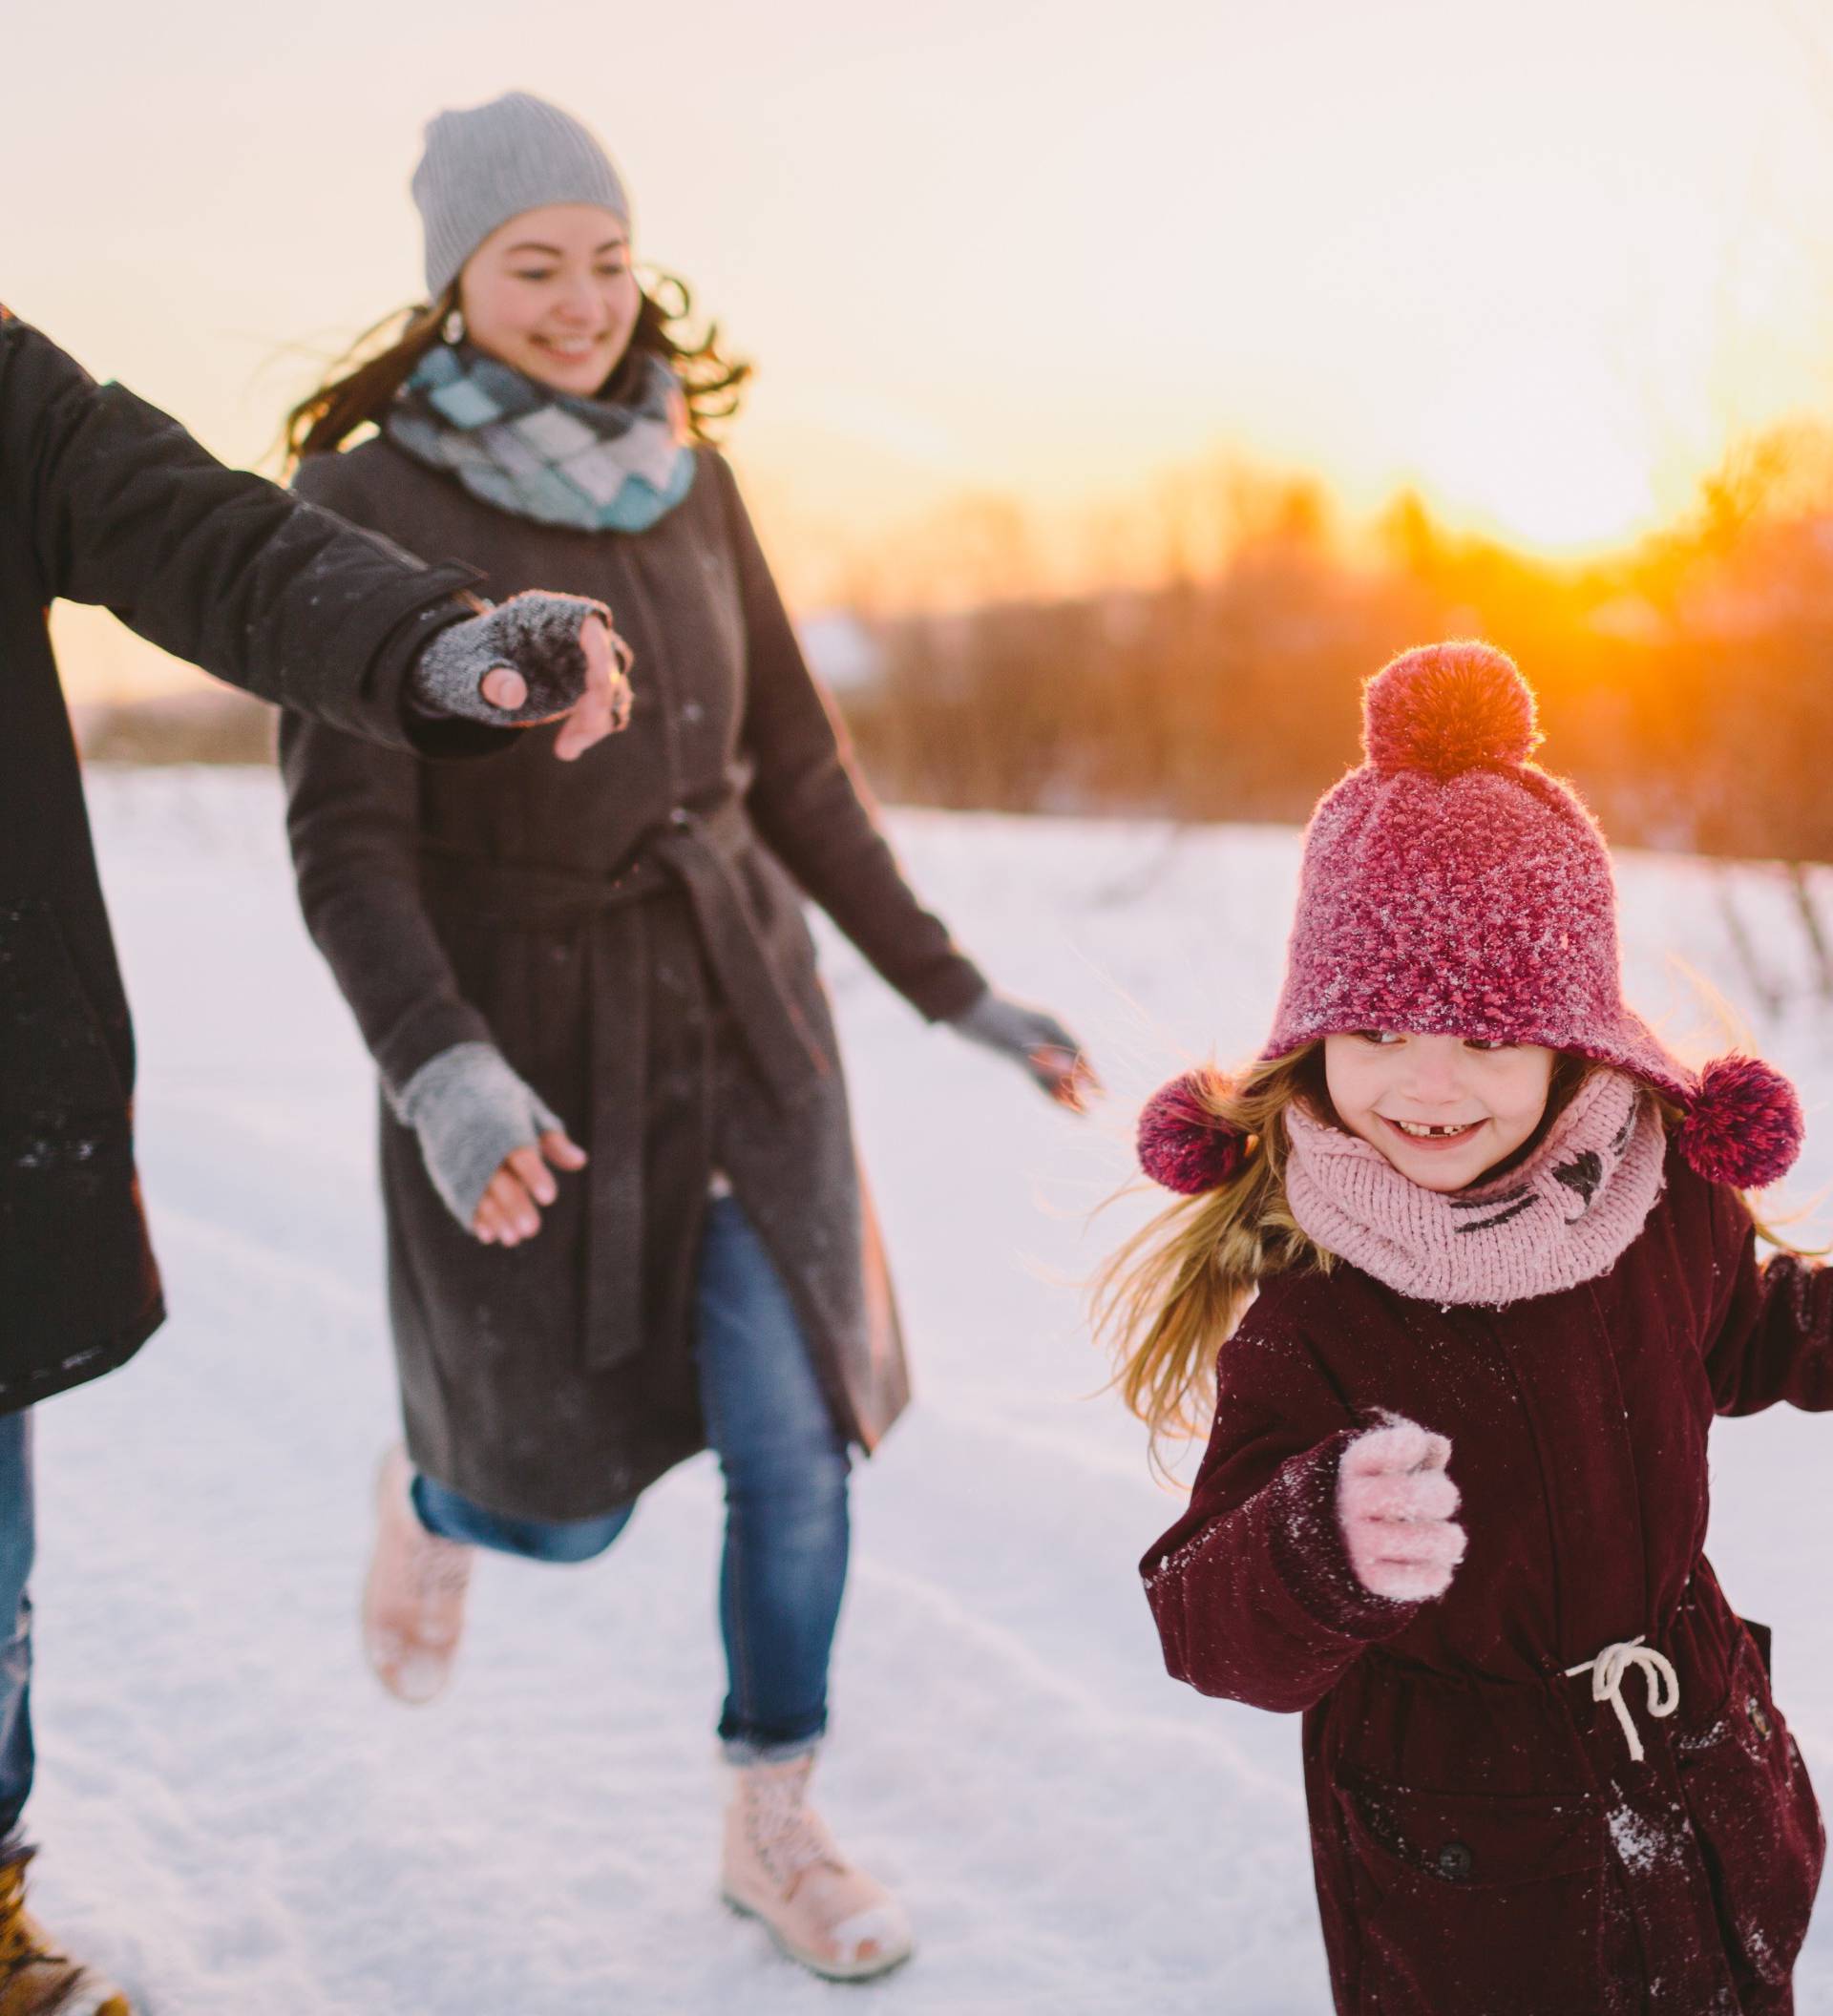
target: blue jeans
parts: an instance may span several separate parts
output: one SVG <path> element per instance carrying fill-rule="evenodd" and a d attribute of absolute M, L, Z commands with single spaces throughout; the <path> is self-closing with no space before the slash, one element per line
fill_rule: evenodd
<path fill-rule="evenodd" d="M 0 1417 L 0 1859 L 16 1844 L 22 1816 L 33 1781 L 34 1753 L 30 1712 L 32 1606 L 26 1589 L 33 1559 L 35 1531 L 32 1414 L 27 1410 Z"/>
<path fill-rule="evenodd" d="M 812 1747 L 826 1728 L 829 1664 L 848 1568 L 850 1455 L 816 1377 L 806 1336 L 768 1252 L 734 1197 L 710 1199 L 696 1278 L 696 1362 L 708 1439 L 723 1468 L 727 1512 L 719 1600 L 729 1684 L 719 1731 L 728 1755 L 739 1761 L 792 1755 Z M 428 1530 L 452 1540 L 546 1562 L 580 1562 L 608 1548 L 629 1522 L 635 1503 L 589 1520 L 553 1522 L 499 1516 L 422 1474 L 412 1483 L 413 1503 Z"/>

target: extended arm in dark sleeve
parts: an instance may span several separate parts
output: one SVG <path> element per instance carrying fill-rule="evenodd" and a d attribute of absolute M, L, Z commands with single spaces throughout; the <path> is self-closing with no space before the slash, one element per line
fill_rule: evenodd
<path fill-rule="evenodd" d="M 1140 1566 L 1169 1673 L 1200 1691 L 1279 1712 L 1303 1711 L 1321 1698 L 1366 1648 L 1405 1628 L 1421 1606 L 1370 1595 L 1354 1577 L 1335 1504 L 1342 1450 L 1358 1430 L 1300 1343 L 1243 1332 L 1221 1349 L 1218 1414 L 1188 1512 L 1147 1554 Z"/>
<path fill-rule="evenodd" d="M 118 385 L 100 386 L 38 331 L 15 321 L 0 324 L 0 489 L 6 522 L 21 529 L 33 554 L 44 596 L 105 605 L 147 640 L 268 701 L 403 747 L 411 741 L 402 690 L 411 662 L 432 633 L 470 613 L 454 595 L 474 577 L 463 567 L 429 567 L 253 475 L 220 465 L 176 422 Z"/>
<path fill-rule="evenodd" d="M 747 637 L 748 690 L 744 737 L 756 767 L 748 807 L 761 836 L 816 903 L 833 919 L 883 976 L 932 1020 L 958 1014 L 986 991 L 985 978 L 953 942 L 944 925 L 919 903 L 885 837 L 867 789 L 853 764 L 843 732 L 806 662 L 730 472 L 717 457 L 710 466 L 725 493 L 739 575 Z"/>
<path fill-rule="evenodd" d="M 1812 1412 L 1833 1410 L 1833 1271 L 1788 1252 L 1778 1252 L 1759 1263 L 1755 1225 L 1740 1196 L 1715 1186 L 1713 1239 L 1730 1288 L 1706 1359 L 1719 1414 L 1750 1414 L 1783 1401 Z"/>
<path fill-rule="evenodd" d="M 389 1089 L 398 1094 L 423 1063 L 457 1042 L 495 1040 L 483 1015 L 466 1000 L 420 895 L 417 861 L 417 764 L 406 753 L 374 746 L 288 713 L 281 724 L 281 762 L 288 794 L 287 824 L 303 911 L 309 932 L 329 964 Z"/>

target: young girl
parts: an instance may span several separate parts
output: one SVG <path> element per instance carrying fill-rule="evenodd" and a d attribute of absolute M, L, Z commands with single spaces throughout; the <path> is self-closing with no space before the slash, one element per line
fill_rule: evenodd
<path fill-rule="evenodd" d="M 836 1040 L 800 901 L 811 894 L 920 1012 L 1001 1051 L 1071 1104 L 1087 1078 L 1072 1039 L 1051 1018 L 997 996 L 904 882 L 808 671 L 730 472 L 702 427 L 731 409 L 745 370 L 670 332 L 675 317 L 638 284 L 624 189 L 594 136 L 554 106 L 517 93 L 432 121 L 413 186 L 426 229 L 427 300 L 385 350 L 307 400 L 293 418 L 303 493 L 409 546 L 469 561 L 495 596 L 531 583 L 584 588 L 612 605 L 635 655 L 634 707 L 625 734 L 560 770 L 536 746 L 470 766 L 428 765 L 293 718 L 281 738 L 302 905 L 373 1051 L 387 1095 L 381 1141 L 392 1319 L 409 1444 L 385 1465 L 363 1620 L 370 1662 L 391 1692 L 423 1701 L 444 1685 L 458 1646 L 472 1550 L 578 1563 L 614 1543 L 648 1483 L 710 1442 L 726 1474 L 728 1518 L 719 1602 L 730 1683 L 719 1730 L 734 1771 L 722 1876 L 726 1894 L 810 1968 L 842 1978 L 882 1973 L 912 1950 L 903 1912 L 830 1838 L 804 1795 L 827 1717 L 829 1658 L 847 1575 L 850 1449 L 874 1445 L 909 1395 L 894 1304 L 855 1166 Z"/>
<path fill-rule="evenodd" d="M 1759 1267 L 1743 1186 L 1780 1177 L 1799 1149 L 1800 1106 L 1775 1072 L 1740 1057 L 1688 1073 L 1622 1001 L 1611 868 L 1601 833 L 1570 788 L 1533 765 L 1533 700 L 1508 659 L 1487 645 L 1456 642 L 1404 654 L 1367 687 L 1364 764 L 1325 796 L 1310 827 L 1287 978 L 1272 1041 L 1238 1081 L 1190 1073 L 1149 1102 L 1140 1126 L 1143 1166 L 1186 1198 L 1120 1256 L 1104 1287 L 1103 1315 L 1123 1345 L 1123 1390 L 1155 1432 L 1190 1424 L 1214 1361 L 1214 1425 L 1189 1510 L 1142 1564 L 1169 1671 L 1207 1693 L 1301 1712 L 1315 1866 L 1336 2007 L 1368 2016 L 1784 2013 L 1822 1865 L 1824 1834 L 1801 1757 L 1769 1694 L 1766 1632 L 1738 1620 L 1705 1559 L 1708 1430 L 1714 1414 L 1833 1405 L 1833 1277 L 1785 1253 Z"/>

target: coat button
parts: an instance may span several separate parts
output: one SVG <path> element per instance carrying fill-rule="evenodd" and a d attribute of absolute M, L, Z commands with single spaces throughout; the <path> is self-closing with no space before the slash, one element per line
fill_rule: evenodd
<path fill-rule="evenodd" d="M 1437 1859 L 1438 1872 L 1445 1880 L 1458 1881 L 1466 1879 L 1471 1873 L 1474 1863 L 1473 1851 L 1462 1841 L 1452 1841 L 1445 1844 L 1439 1853 Z"/>
<path fill-rule="evenodd" d="M 1747 1713 L 1760 1737 L 1768 1738 L 1772 1731 L 1772 1722 L 1755 1694 L 1747 1697 L 1746 1708 Z"/>

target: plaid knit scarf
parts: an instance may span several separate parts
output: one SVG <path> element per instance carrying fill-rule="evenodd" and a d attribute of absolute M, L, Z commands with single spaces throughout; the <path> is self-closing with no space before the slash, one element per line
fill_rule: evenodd
<path fill-rule="evenodd" d="M 579 396 L 546 387 L 467 343 L 435 346 L 421 359 L 386 418 L 386 436 L 416 461 L 454 474 L 468 491 L 492 506 L 537 522 L 590 531 L 643 532 L 685 498 L 697 469 L 680 383 L 663 359 L 647 352 L 633 359 L 629 395 L 614 400 Z"/>

